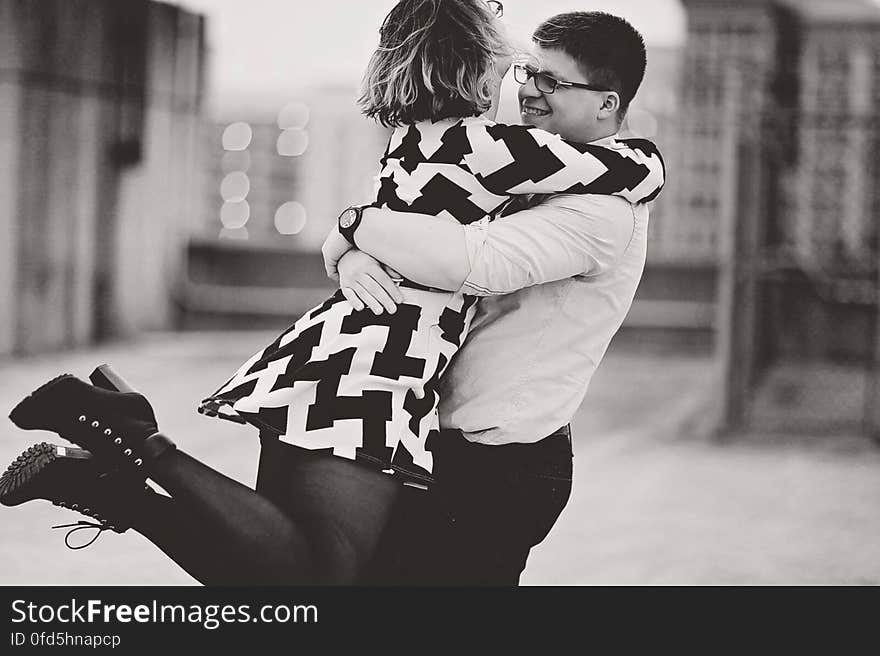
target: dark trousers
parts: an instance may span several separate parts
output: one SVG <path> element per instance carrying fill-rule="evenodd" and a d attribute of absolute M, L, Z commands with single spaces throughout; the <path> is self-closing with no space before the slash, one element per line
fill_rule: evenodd
<path fill-rule="evenodd" d="M 402 585 L 517 585 L 531 549 L 545 538 L 567 503 L 571 492 L 573 467 L 570 428 L 565 427 L 536 443 L 493 446 L 469 442 L 457 431 L 442 431 L 433 448 L 435 483 L 426 491 L 405 486 L 395 505 L 371 566 L 363 578 L 364 583 Z"/>

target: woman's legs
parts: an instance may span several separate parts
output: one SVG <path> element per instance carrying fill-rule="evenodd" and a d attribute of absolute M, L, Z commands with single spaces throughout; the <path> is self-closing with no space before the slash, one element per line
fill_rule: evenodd
<path fill-rule="evenodd" d="M 51 430 L 88 451 L 99 465 L 125 483 L 140 487 L 145 475 L 171 494 L 173 506 L 161 500 L 147 501 L 148 495 L 123 495 L 132 502 L 125 505 L 135 527 L 200 580 L 216 583 L 237 582 L 255 584 L 352 583 L 372 554 L 400 487 L 397 481 L 372 468 L 325 453 L 290 448 L 283 451 L 283 464 L 274 470 L 271 500 L 176 449 L 172 441 L 158 431 L 155 415 L 147 399 L 140 394 L 96 387 L 66 373 L 44 384 L 19 403 L 9 416 L 14 423 L 25 430 Z M 88 514 L 99 515 L 118 508 L 120 495 L 109 495 L 104 503 L 95 504 Z M 217 567 L 207 564 L 212 557 Z"/>
<path fill-rule="evenodd" d="M 322 570 L 332 572 L 335 578 L 329 582 L 354 582 L 360 579 L 367 564 L 373 557 L 402 491 L 402 485 L 395 479 L 371 467 L 324 453 L 311 451 L 285 444 L 274 439 L 263 439 L 261 446 L 261 465 L 257 483 L 258 490 L 318 539 L 321 550 L 319 560 Z"/>
<path fill-rule="evenodd" d="M 227 477 L 177 449 L 165 452 L 154 464 L 152 478 L 171 494 L 172 498 L 152 499 L 136 508 L 133 526 L 199 581 L 206 584 L 281 584 L 352 583 L 370 560 L 399 490 L 398 482 L 378 471 L 338 457 L 282 445 L 272 452 L 273 467 L 269 473 L 261 472 L 261 487 L 269 491 L 271 499 Z"/>
<path fill-rule="evenodd" d="M 219 551 L 205 548 L 204 543 L 207 529 L 198 518 L 193 518 L 184 505 L 169 497 L 157 495 L 150 495 L 133 505 L 132 528 L 142 534 L 196 580 L 204 585 L 215 585 L 234 584 L 233 573 L 224 562 Z"/>

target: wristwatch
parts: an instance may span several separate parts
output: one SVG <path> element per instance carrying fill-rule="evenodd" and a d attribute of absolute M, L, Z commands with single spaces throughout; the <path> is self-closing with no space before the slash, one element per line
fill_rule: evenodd
<path fill-rule="evenodd" d="M 360 224 L 363 216 L 364 207 L 360 206 L 353 206 L 344 210 L 338 217 L 338 229 L 341 235 L 350 243 L 354 246 L 356 246 L 354 235 L 355 231 Z"/>

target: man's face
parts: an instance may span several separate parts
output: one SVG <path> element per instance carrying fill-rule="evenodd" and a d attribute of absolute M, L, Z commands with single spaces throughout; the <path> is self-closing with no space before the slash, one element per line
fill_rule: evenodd
<path fill-rule="evenodd" d="M 518 91 L 521 119 L 524 124 L 535 126 L 573 141 L 587 142 L 607 136 L 608 127 L 600 124 L 598 114 L 606 95 L 606 93 L 568 87 L 558 87 L 553 94 L 544 94 L 535 87 L 534 79 L 530 79 L 526 84 L 520 86 Z M 534 45 L 533 52 L 537 69 L 559 80 L 582 83 L 591 83 L 580 70 L 576 61 L 560 49 L 548 49 Z"/>

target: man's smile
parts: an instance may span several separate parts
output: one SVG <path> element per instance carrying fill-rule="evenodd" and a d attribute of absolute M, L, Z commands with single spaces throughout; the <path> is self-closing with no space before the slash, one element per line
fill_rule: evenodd
<path fill-rule="evenodd" d="M 550 111 L 535 107 L 523 104 L 521 106 L 521 112 L 523 115 L 540 117 L 548 115 L 551 113 Z"/>

